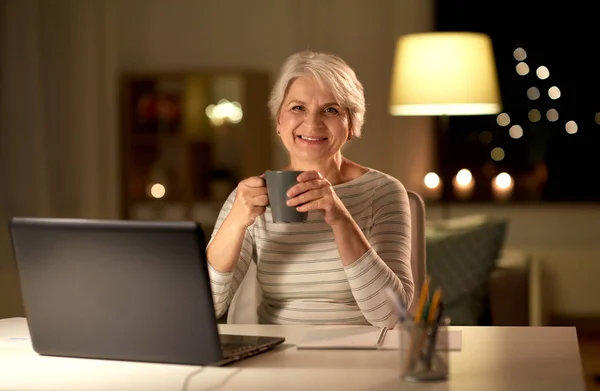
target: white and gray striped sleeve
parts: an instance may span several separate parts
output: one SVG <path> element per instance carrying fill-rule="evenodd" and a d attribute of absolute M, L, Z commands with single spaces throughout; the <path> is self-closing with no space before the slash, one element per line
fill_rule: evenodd
<path fill-rule="evenodd" d="M 250 264 L 253 260 L 253 253 L 254 241 L 250 229 L 247 228 L 236 267 L 234 271 L 225 273 L 217 271 L 208 263 L 208 270 L 215 309 L 215 313 L 217 318 L 221 317 L 227 310 L 235 293 L 247 272 Z M 230 211 L 235 198 L 236 190 L 234 190 L 225 202 L 220 212 L 213 230 L 209 244 L 212 240 Z"/>
<path fill-rule="evenodd" d="M 411 229 L 410 206 L 407 192 L 402 183 L 396 180 L 388 179 L 375 190 L 372 202 L 373 225 L 368 238 L 371 248 L 352 264 L 345 267 L 346 274 L 355 299 L 362 313 L 369 322 L 376 326 L 382 326 L 393 327 L 397 321 L 393 314 L 393 310 L 386 298 L 384 288 L 390 287 L 398 293 L 408 308 L 412 300 L 414 293 L 414 287 L 411 268 Z"/>

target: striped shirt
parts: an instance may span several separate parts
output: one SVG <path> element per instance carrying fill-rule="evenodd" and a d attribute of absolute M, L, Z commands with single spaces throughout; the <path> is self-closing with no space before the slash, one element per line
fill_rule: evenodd
<path fill-rule="evenodd" d="M 336 194 L 344 204 L 370 243 L 371 248 L 350 265 L 344 267 L 341 261 L 331 227 L 325 222 L 321 211 L 310 211 L 306 223 L 272 223 L 270 207 L 247 229 L 236 268 L 233 272 L 221 273 L 208 265 L 216 314 L 218 318 L 225 313 L 251 262 L 257 264 L 257 278 L 263 294 L 258 313 L 260 323 L 289 324 L 371 324 L 377 326 L 394 326 L 397 321 L 382 289 L 389 286 L 399 293 L 408 308 L 413 298 L 413 281 L 410 263 L 411 253 L 411 225 L 409 201 L 405 187 L 396 179 L 373 168 L 358 178 L 334 187 Z M 213 237 L 229 212 L 236 194 L 235 189 L 223 205 L 211 237 Z"/>

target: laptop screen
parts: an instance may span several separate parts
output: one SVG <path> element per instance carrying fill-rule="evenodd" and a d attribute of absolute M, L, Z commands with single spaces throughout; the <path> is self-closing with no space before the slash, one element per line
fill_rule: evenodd
<path fill-rule="evenodd" d="M 41 354 L 64 356 L 191 364 L 205 364 L 222 360 L 222 355 L 207 269 L 203 229 L 195 222 L 158 222 L 64 219 L 13 218 L 10 223 L 12 242 L 20 277 L 22 296 L 34 349 Z"/>

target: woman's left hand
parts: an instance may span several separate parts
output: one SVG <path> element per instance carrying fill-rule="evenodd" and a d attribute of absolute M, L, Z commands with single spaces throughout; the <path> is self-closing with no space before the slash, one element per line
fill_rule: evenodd
<path fill-rule="evenodd" d="M 290 198 L 287 202 L 287 206 L 296 206 L 298 211 L 305 212 L 316 210 L 320 210 L 324 215 L 325 222 L 332 226 L 352 219 L 350 214 L 335 192 L 330 182 L 326 179 L 317 171 L 306 171 L 299 175 L 297 179 L 299 183 L 288 190 L 287 194 Z"/>

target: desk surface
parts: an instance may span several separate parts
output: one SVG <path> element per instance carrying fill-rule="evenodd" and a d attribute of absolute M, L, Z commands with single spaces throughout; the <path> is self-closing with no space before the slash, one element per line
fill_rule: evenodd
<path fill-rule="evenodd" d="M 529 390 L 557 390 L 584 391 L 585 385 L 575 329 L 571 327 L 452 327 L 462 330 L 463 347 L 460 352 L 451 352 L 451 378 L 447 383 L 411 384 L 399 380 L 399 351 L 361 351 L 297 350 L 295 346 L 307 331 L 317 326 L 221 325 L 221 332 L 233 334 L 284 336 L 287 342 L 274 350 L 225 367 L 207 367 L 38 356 L 32 349 L 29 341 L 26 321 L 23 317 L 0 320 L 0 389 L 87 390 L 265 390 L 394 390 L 409 389 L 430 390 Z"/>

